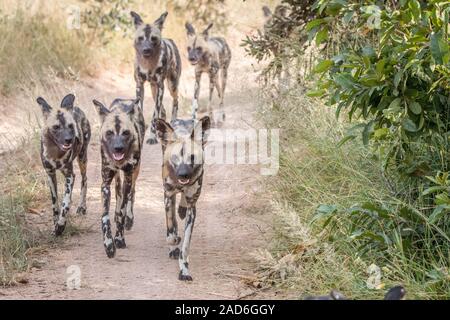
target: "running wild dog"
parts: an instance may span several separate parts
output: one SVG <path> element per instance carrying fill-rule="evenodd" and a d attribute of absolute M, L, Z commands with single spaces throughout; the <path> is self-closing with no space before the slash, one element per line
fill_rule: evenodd
<path fill-rule="evenodd" d="M 207 111 L 212 120 L 215 120 L 212 116 L 212 102 L 214 87 L 217 90 L 220 101 L 219 106 L 220 110 L 219 115 L 216 120 L 220 122 L 225 120 L 224 105 L 224 94 L 226 86 L 228 69 L 231 59 L 231 51 L 224 38 L 218 37 L 209 37 L 209 31 L 214 24 L 210 24 L 200 35 L 197 35 L 195 29 L 190 23 L 186 23 L 185 26 L 187 33 L 187 44 L 188 58 L 191 64 L 195 66 L 195 79 L 194 98 L 192 106 L 192 117 L 195 119 L 198 108 L 198 101 L 199 97 L 201 76 L 203 72 L 207 72 L 210 80 L 209 89 L 209 101 L 207 107 Z M 219 83 L 219 70 L 220 72 L 221 81 Z"/>
<path fill-rule="evenodd" d="M 41 106 L 44 118 L 44 124 L 41 135 L 41 159 L 45 170 L 48 176 L 48 182 L 51 194 L 54 226 L 54 233 L 57 237 L 62 234 L 66 225 L 66 217 L 70 208 L 75 177 L 73 170 L 73 162 L 77 157 L 81 176 L 81 190 L 80 203 L 76 213 L 81 214 L 86 214 L 86 203 L 87 181 L 86 173 L 87 163 L 87 150 L 91 134 L 90 125 L 83 111 L 74 105 L 75 95 L 69 94 L 63 98 L 59 108 L 53 108 L 41 97 L 37 97 L 37 103 Z M 58 195 L 56 174 L 56 170 L 60 170 L 65 177 L 64 194 L 61 209 L 58 205 Z"/>
<path fill-rule="evenodd" d="M 210 118 L 206 116 L 198 120 L 176 120 L 169 123 L 161 119 L 156 120 L 156 129 L 163 148 L 163 159 L 162 174 L 164 189 L 164 199 L 167 229 L 167 241 L 169 245 L 169 258 L 178 259 L 180 269 L 179 280 L 189 281 L 193 280 L 189 271 L 189 255 L 190 243 L 196 216 L 196 204 L 201 192 L 203 176 L 204 149 L 207 139 L 207 133 L 210 127 Z M 186 219 L 185 225 L 184 239 L 180 249 L 181 238 L 178 234 L 177 218 L 175 212 L 177 193 L 182 193 L 178 209 L 180 219 Z"/>
<path fill-rule="evenodd" d="M 152 144 L 156 144 L 155 118 L 167 118 L 163 104 L 164 86 L 165 79 L 168 88 L 173 100 L 173 105 L 171 119 L 174 120 L 177 118 L 178 106 L 178 86 L 181 73 L 181 61 L 179 52 L 173 40 L 162 38 L 161 33 L 168 12 L 163 13 L 153 24 L 146 24 L 138 14 L 132 11 L 131 15 L 133 18 L 136 30 L 134 44 L 136 55 L 134 71 L 134 75 L 136 83 L 136 95 L 140 100 L 142 108 L 144 101 L 144 85 L 147 80 L 150 84 L 153 97 L 155 103 L 155 107 L 150 128 L 150 135 L 147 143 Z"/>
<path fill-rule="evenodd" d="M 133 210 L 135 193 L 135 184 L 139 173 L 141 154 L 145 130 L 145 124 L 139 99 L 133 100 L 115 99 L 109 109 L 97 100 L 93 101 L 101 120 L 100 139 L 101 143 L 102 173 L 102 184 L 101 189 L 103 209 L 102 220 L 102 230 L 105 250 L 108 257 L 112 259 L 115 255 L 116 248 L 125 248 L 124 228 L 130 231 L 134 220 Z M 111 196 L 110 186 L 113 179 L 115 179 L 116 207 L 115 211 L 116 233 L 113 240 L 109 215 L 110 200 Z M 121 179 L 121 170 L 124 178 L 123 185 Z"/>

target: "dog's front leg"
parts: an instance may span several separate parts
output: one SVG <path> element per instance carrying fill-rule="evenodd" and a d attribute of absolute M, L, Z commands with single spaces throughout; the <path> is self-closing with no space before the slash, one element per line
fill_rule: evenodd
<path fill-rule="evenodd" d="M 140 169 L 140 164 L 139 162 L 134 170 L 132 176 L 132 181 L 131 194 L 129 198 L 132 199 L 127 203 L 125 220 L 125 224 L 124 226 L 126 230 L 131 230 L 132 227 L 134 223 L 134 214 L 133 209 L 134 211 L 135 193 L 135 189 L 136 181 L 138 177 Z"/>
<path fill-rule="evenodd" d="M 212 104 L 214 89 L 218 80 L 218 74 L 217 76 L 218 70 L 219 69 L 212 67 L 211 68 L 209 72 L 210 83 L 209 84 L 209 100 L 207 110 L 209 116 L 212 122 L 214 122 L 212 107 Z"/>
<path fill-rule="evenodd" d="M 169 257 L 175 259 L 179 258 L 180 251 L 178 247 L 181 239 L 178 235 L 178 229 L 177 220 L 175 214 L 176 197 L 176 193 L 167 191 L 164 191 L 164 201 L 166 216 L 167 236 L 166 240 L 169 245 Z"/>
<path fill-rule="evenodd" d="M 129 208 L 127 207 L 132 205 L 132 194 L 131 189 L 132 191 L 133 177 L 132 172 L 124 172 L 124 179 L 122 189 L 122 200 L 120 210 L 118 215 L 117 212 L 115 216 L 116 228 L 116 233 L 114 239 L 115 246 L 120 249 L 126 247 L 126 244 L 124 234 L 124 229 L 125 219 L 126 213 Z"/>
<path fill-rule="evenodd" d="M 111 195 L 110 185 L 116 173 L 116 172 L 106 167 L 102 167 L 102 182 L 101 191 L 103 208 L 103 212 L 101 221 L 102 225 L 102 230 L 104 246 L 106 253 L 109 258 L 113 258 L 115 255 L 115 247 L 114 242 L 112 236 L 110 219 L 109 214 Z"/>
<path fill-rule="evenodd" d="M 152 118 L 150 129 L 149 138 L 147 141 L 148 144 L 156 144 L 157 142 L 155 122 L 155 118 L 160 118 L 165 120 L 166 116 L 165 110 L 162 102 L 164 94 L 164 85 L 162 77 L 158 76 L 156 81 L 152 82 L 151 85 L 153 97 L 155 101 L 155 109 Z"/>
<path fill-rule="evenodd" d="M 179 280 L 186 281 L 193 281 L 192 277 L 189 271 L 189 252 L 192 233 L 196 216 L 196 208 L 195 204 L 189 204 L 189 206 L 187 209 L 187 213 L 185 225 L 185 230 L 183 242 L 179 258 L 179 268 L 180 266 Z"/>
<path fill-rule="evenodd" d="M 196 115 L 198 110 L 198 103 L 200 88 L 201 79 L 202 71 L 200 70 L 196 70 L 195 73 L 195 79 L 194 94 L 194 98 L 192 104 L 192 118 L 195 119 L 196 119 Z"/>
<path fill-rule="evenodd" d="M 143 110 L 144 99 L 145 93 L 144 85 L 145 81 L 145 75 L 141 74 L 138 70 L 135 70 L 135 74 L 136 90 L 136 98 L 140 98 L 140 102 L 141 110 Z"/>
<path fill-rule="evenodd" d="M 85 215 L 87 209 L 86 205 L 87 185 L 87 150 L 87 146 L 83 147 L 83 151 L 78 157 L 78 161 L 81 177 L 81 186 L 80 203 L 77 209 L 77 213 L 80 214 Z"/>
<path fill-rule="evenodd" d="M 74 184 L 75 176 L 73 172 L 73 166 L 71 163 L 67 168 L 62 171 L 65 177 L 64 192 L 63 200 L 61 207 L 61 211 L 58 217 L 58 221 L 56 223 L 54 232 L 57 237 L 62 234 L 65 228 L 66 224 L 66 217 L 69 211 L 71 203 L 72 197 L 72 193 Z"/>
<path fill-rule="evenodd" d="M 58 200 L 57 185 L 56 172 L 53 168 L 52 170 L 47 170 L 48 179 L 48 183 L 51 195 L 52 207 L 53 216 L 53 220 L 55 227 L 59 217 L 60 212 L 59 207 Z"/>

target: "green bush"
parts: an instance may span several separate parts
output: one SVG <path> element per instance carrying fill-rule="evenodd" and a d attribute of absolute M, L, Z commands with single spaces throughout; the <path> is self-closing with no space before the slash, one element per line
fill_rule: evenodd
<path fill-rule="evenodd" d="M 344 255 L 360 258 L 366 262 L 374 261 L 388 269 L 387 278 L 413 286 L 417 297 L 449 298 L 450 243 L 449 132 L 450 89 L 449 82 L 449 36 L 448 32 L 450 5 L 448 1 L 432 1 L 318 0 L 310 7 L 302 7 L 309 20 L 284 20 L 284 30 L 294 30 L 288 39 L 309 39 L 310 48 L 319 50 L 319 61 L 313 69 L 307 95 L 323 99 L 333 109 L 337 118 L 341 114 L 347 117 L 352 126 L 345 126 L 345 135 L 340 135 L 340 141 L 330 141 L 329 133 L 334 138 L 335 128 L 316 129 L 321 120 L 322 104 L 317 99 L 317 118 L 310 118 L 308 113 L 293 121 L 294 110 L 282 103 L 264 115 L 279 120 L 277 109 L 290 113 L 289 122 L 295 121 L 296 125 L 282 124 L 284 135 L 290 138 L 289 148 L 312 150 L 311 137 L 305 133 L 314 128 L 315 135 L 314 147 L 323 142 L 328 147 L 317 152 L 290 156 L 288 149 L 282 149 L 279 191 L 280 196 L 294 206 L 301 217 L 309 219 Z M 245 44 L 249 53 L 259 59 L 272 55 L 274 51 L 260 39 L 253 41 L 246 40 Z M 310 49 L 294 48 L 266 32 L 284 54 L 287 47 L 290 61 L 303 58 Z M 301 91 L 296 84 L 286 97 L 275 97 L 276 101 L 295 100 Z M 288 12 L 295 12 L 295 0 L 282 1 Z M 305 204 L 314 207 L 314 214 L 304 211 Z M 331 149 L 333 144 L 340 148 L 336 150 Z M 362 143 L 354 139 L 360 135 Z"/>
<path fill-rule="evenodd" d="M 449 129 L 450 87 L 450 59 L 448 26 L 450 9 L 449 1 L 435 1 L 423 2 L 413 1 L 401 1 L 395 5 L 389 3 L 380 7 L 374 4 L 378 1 L 365 1 L 361 3 L 352 1 L 318 1 L 315 6 L 321 17 L 310 22 L 307 27 L 316 39 L 325 31 L 335 33 L 334 26 L 356 19 L 352 31 L 359 34 L 374 34 L 367 37 L 367 41 L 356 46 L 343 46 L 336 56 L 323 60 L 315 67 L 315 71 L 322 75 L 318 88 L 312 95 L 326 95 L 329 105 L 337 105 L 337 115 L 345 109 L 350 119 L 357 118 L 366 120 L 365 125 L 358 124 L 362 130 L 363 140 L 366 145 L 371 139 L 382 153 L 382 159 L 387 167 L 391 162 L 404 173 L 418 175 L 428 173 L 433 166 L 433 158 L 426 159 L 422 157 L 424 147 L 427 153 L 436 152 L 438 160 L 448 159 L 448 140 L 446 136 Z M 435 136 L 444 138 L 437 141 Z"/>

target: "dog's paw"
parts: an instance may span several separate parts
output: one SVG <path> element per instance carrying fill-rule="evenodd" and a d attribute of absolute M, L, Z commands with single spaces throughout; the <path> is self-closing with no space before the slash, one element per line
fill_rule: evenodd
<path fill-rule="evenodd" d="M 104 245 L 106 254 L 108 258 L 114 258 L 116 251 L 115 244 L 114 246 L 114 241 L 112 241 L 108 244 L 106 244 Z"/>
<path fill-rule="evenodd" d="M 184 219 L 186 216 L 187 211 L 187 207 L 179 206 L 178 209 L 178 214 L 180 218 L 180 219 Z"/>
<path fill-rule="evenodd" d="M 78 215 L 86 215 L 86 211 L 87 211 L 86 207 L 79 206 L 77 209 L 77 211 L 76 211 Z"/>
<path fill-rule="evenodd" d="M 147 139 L 146 143 L 150 145 L 153 145 L 158 143 L 157 139 L 155 138 L 151 138 Z"/>
<path fill-rule="evenodd" d="M 115 237 L 114 242 L 116 248 L 121 249 L 126 248 L 126 243 L 124 238 Z"/>
<path fill-rule="evenodd" d="M 193 281 L 192 275 L 191 277 L 189 274 L 183 274 L 182 271 L 180 271 L 178 279 L 182 281 Z"/>
<path fill-rule="evenodd" d="M 61 236 L 65 229 L 66 224 L 65 223 L 61 225 L 61 224 L 56 223 L 54 229 L 53 234 L 58 237 L 59 236 Z"/>
<path fill-rule="evenodd" d="M 125 229 L 129 231 L 130 230 L 132 229 L 134 222 L 134 218 L 130 218 L 129 216 L 125 216 L 125 220 L 124 225 Z"/>
<path fill-rule="evenodd" d="M 174 259 L 178 259 L 180 255 L 180 250 L 179 248 L 175 248 L 175 249 L 169 252 L 169 258 Z"/>

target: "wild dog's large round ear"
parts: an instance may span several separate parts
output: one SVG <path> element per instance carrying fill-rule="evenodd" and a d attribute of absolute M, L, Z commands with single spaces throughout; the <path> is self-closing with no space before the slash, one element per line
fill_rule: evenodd
<path fill-rule="evenodd" d="M 185 25 L 186 30 L 188 35 L 195 35 L 195 30 L 194 28 L 190 23 L 186 22 Z"/>
<path fill-rule="evenodd" d="M 194 127 L 194 131 L 192 133 L 192 138 L 196 140 L 200 140 L 202 141 L 202 145 L 206 145 L 209 134 L 209 131 L 211 127 L 211 120 L 209 116 L 205 116 L 198 120 L 198 121 Z"/>
<path fill-rule="evenodd" d="M 131 116 L 135 114 L 136 112 L 136 108 L 140 107 L 139 106 L 139 104 L 140 98 L 137 98 L 137 99 L 129 101 L 129 104 L 124 104 L 123 108 L 124 112 Z"/>
<path fill-rule="evenodd" d="M 95 99 L 92 101 L 99 115 L 102 120 L 103 121 L 105 117 L 110 111 L 100 102 Z"/>
<path fill-rule="evenodd" d="M 73 94 L 67 94 L 63 99 L 61 103 L 61 108 L 63 108 L 69 110 L 73 110 L 74 103 L 75 97 Z"/>
<path fill-rule="evenodd" d="M 164 12 L 156 21 L 155 19 L 154 26 L 155 24 L 158 28 L 158 29 L 162 30 L 165 20 L 168 14 L 167 10 L 166 12 Z"/>
<path fill-rule="evenodd" d="M 46 101 L 44 98 L 40 97 L 38 97 L 36 101 L 41 107 L 42 111 L 45 117 L 46 116 L 50 113 L 50 112 L 52 108 L 51 107 Z"/>
<path fill-rule="evenodd" d="M 143 21 L 139 14 L 135 13 L 137 12 L 131 11 L 130 14 L 132 16 L 135 27 L 138 28 L 142 23 L 143 25 Z"/>
<path fill-rule="evenodd" d="M 271 11 L 268 6 L 263 6 L 262 8 L 264 15 L 264 17 L 268 18 L 269 17 L 272 15 Z"/>
<path fill-rule="evenodd" d="M 209 30 L 212 28 L 213 24 L 214 23 L 210 23 L 207 27 L 202 33 L 202 34 L 205 38 L 206 40 L 209 36 Z"/>
<path fill-rule="evenodd" d="M 159 119 L 155 119 L 155 127 L 158 137 L 161 142 L 162 145 L 167 145 L 167 143 L 173 139 L 173 133 L 174 131 L 170 124 L 165 121 L 165 120 L 158 118 Z"/>

